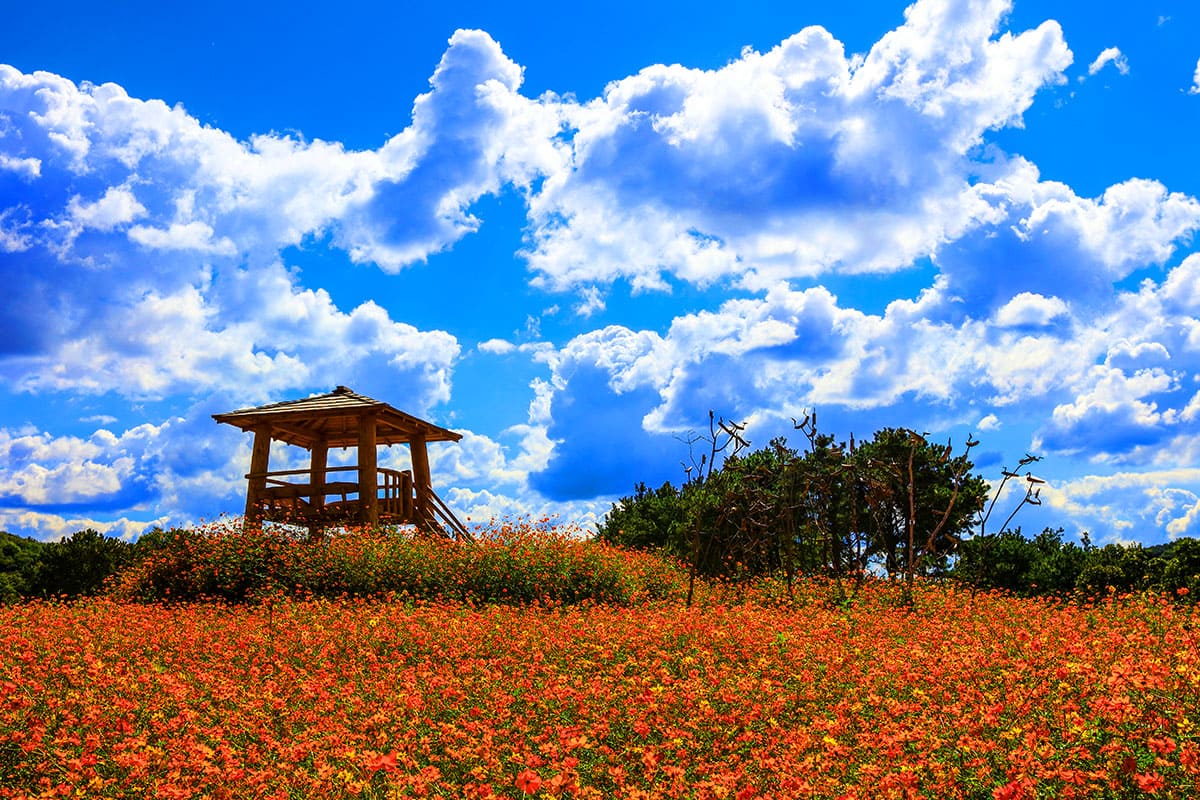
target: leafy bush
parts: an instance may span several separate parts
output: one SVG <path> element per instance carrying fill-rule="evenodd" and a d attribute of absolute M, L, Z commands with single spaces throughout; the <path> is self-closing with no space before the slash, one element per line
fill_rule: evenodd
<path fill-rule="evenodd" d="M 104 535 L 92 529 L 87 529 L 76 532 L 58 542 L 46 544 L 38 550 L 36 561 L 26 569 L 24 593 L 31 596 L 85 596 L 99 593 L 106 581 L 132 560 L 133 548 L 130 543 Z"/>
<path fill-rule="evenodd" d="M 0 602 L 11 602 L 28 593 L 30 576 L 38 560 L 39 553 L 47 544 L 29 538 L 16 536 L 6 532 L 0 532 Z"/>
<path fill-rule="evenodd" d="M 1196 600 L 1200 595 L 1200 540 L 1189 538 L 1177 540 L 1171 547 L 1159 576 L 1158 589 Z"/>
<path fill-rule="evenodd" d="M 1028 596 L 1077 594 L 1083 598 L 1094 598 L 1113 593 L 1162 592 L 1193 601 L 1200 590 L 1200 540 L 1186 539 L 1152 547 L 1111 544 L 1101 547 L 1092 547 L 1085 538 L 1083 546 L 1062 541 L 1062 529 L 1046 529 L 1033 539 L 1025 538 L 1019 530 L 974 537 L 961 543 L 951 576 L 978 589 L 1001 589 Z"/>
<path fill-rule="evenodd" d="M 364 596 L 394 594 L 411 598 L 459 600 L 465 602 L 535 602 L 574 603 L 584 601 L 626 604 L 678 595 L 685 575 L 676 562 L 649 554 L 630 552 L 603 542 L 584 539 L 576 529 L 517 522 L 494 526 L 471 544 L 415 535 L 405 530 L 356 530 L 312 541 L 296 538 L 281 529 L 245 532 L 232 523 L 191 530 L 154 531 L 138 543 L 138 559 L 121 576 L 115 591 L 121 597 L 143 600 L 217 598 L 232 601 L 251 601 L 278 594 L 297 596 Z"/>
<path fill-rule="evenodd" d="M 1075 544 L 1062 542 L 1062 529 L 1046 528 L 1032 540 L 1023 536 L 1020 529 L 975 537 L 960 543 L 952 576 L 979 589 L 1002 589 L 1024 595 L 1067 593 L 1074 590 L 1087 561 L 1087 551 Z"/>
<path fill-rule="evenodd" d="M 1144 549 L 1139 546 L 1128 547 L 1115 544 L 1110 544 L 1091 551 L 1077 581 L 1076 588 L 1086 595 L 1097 596 L 1113 591 L 1126 592 L 1145 587 L 1148 582 L 1144 580 L 1146 569 L 1150 560 Z"/>
<path fill-rule="evenodd" d="M 621 498 L 597 526 L 599 538 L 610 543 L 641 550 L 660 550 L 679 558 L 686 558 L 688 554 L 688 539 L 684 524 L 686 513 L 686 502 L 682 492 L 668 481 L 656 490 L 649 489 L 645 483 L 637 483 L 633 495 Z"/>

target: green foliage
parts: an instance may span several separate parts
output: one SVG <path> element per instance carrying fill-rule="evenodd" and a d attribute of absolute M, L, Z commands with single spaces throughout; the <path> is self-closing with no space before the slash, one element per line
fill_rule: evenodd
<path fill-rule="evenodd" d="M 1086 562 L 1087 552 L 1076 544 L 1062 542 L 1062 529 L 1047 528 L 1033 539 L 1025 538 L 1019 530 L 974 537 L 960 543 L 952 575 L 957 579 L 981 589 L 1001 589 L 1024 595 L 1070 592 L 1075 589 Z"/>
<path fill-rule="evenodd" d="M 0 573 L 20 572 L 36 559 L 41 550 L 47 544 L 27 537 L 20 537 L 10 533 L 0 531 Z"/>
<path fill-rule="evenodd" d="M 632 496 L 622 498 L 615 503 L 612 510 L 597 526 L 598 538 L 611 544 L 643 550 L 659 550 L 679 558 L 687 557 L 688 542 L 683 523 L 686 505 L 680 491 L 667 481 L 658 490 L 651 490 L 643 483 L 638 483 Z"/>
<path fill-rule="evenodd" d="M 597 530 L 601 540 L 628 547 L 659 551 L 688 561 L 694 575 L 737 579 L 784 574 L 790 593 L 794 574 L 860 581 L 870 571 L 904 577 L 910 593 L 914 576 L 948 576 L 979 589 L 1000 589 L 1023 595 L 1077 595 L 1093 597 L 1112 592 L 1157 591 L 1192 600 L 1200 596 L 1200 541 L 1184 540 L 1153 548 L 1111 545 L 1099 548 L 1062 541 L 1062 529 L 1047 528 L 1030 540 L 1017 529 L 984 535 L 983 530 L 1003 491 L 992 494 L 986 481 L 973 473 L 969 452 L 978 443 L 970 440 L 957 456 L 950 445 L 937 445 L 909 429 L 884 428 L 867 441 L 844 443 L 816 430 L 815 414 L 795 426 L 808 438 L 809 448 L 801 454 L 780 437 L 761 449 L 743 455 L 742 426 L 712 420 L 709 437 L 694 437 L 690 443 L 706 442 L 712 449 L 689 469 L 689 480 L 678 490 L 668 482 L 653 492 L 640 483 L 632 496 L 617 501 Z M 1025 483 L 1025 493 L 1004 524 L 1026 505 L 1039 505 L 1039 478 L 1005 469 L 1001 489 L 1011 480 Z M 732 452 L 718 468 L 713 460 L 732 443 Z M 1040 459 L 1028 453 L 1019 461 L 1018 470 Z"/>
<path fill-rule="evenodd" d="M 704 479 L 686 484 L 682 493 L 686 506 L 682 529 L 689 540 L 688 559 L 700 574 L 713 576 L 742 577 L 766 574 L 784 567 L 787 556 L 787 532 L 791 526 L 787 489 L 796 455 L 781 438 L 767 447 L 744 455 L 733 455 Z"/>
<path fill-rule="evenodd" d="M 970 472 L 974 466 L 966 453 L 954 457 L 949 445 L 939 446 L 908 430 L 888 428 L 880 431 L 851 454 L 851 459 L 867 488 L 860 513 L 872 517 L 875 536 L 867 555 L 881 558 L 888 574 L 916 571 L 935 574 L 946 568 L 948 558 L 962 535 L 971 529 L 989 493 L 986 481 Z"/>
<path fill-rule="evenodd" d="M 1031 594 L 1065 594 L 1078 585 L 1078 578 L 1087 562 L 1089 551 L 1072 542 L 1062 542 L 1063 529 L 1046 528 L 1034 540 L 1035 556 L 1028 571 L 1026 583 L 1016 589 Z"/>
<path fill-rule="evenodd" d="M 989 491 L 986 482 L 971 473 L 972 464 L 966 453 L 954 457 L 949 446 L 935 445 L 910 430 L 888 428 L 877 432 L 872 440 L 849 446 L 821 433 L 807 420 L 797 427 L 808 437 L 810 448 L 801 454 L 780 437 L 764 448 L 743 455 L 736 449 L 718 468 L 701 458 L 700 467 L 679 490 L 669 483 L 652 492 L 640 483 L 633 496 L 618 500 L 598 528 L 600 539 L 630 547 L 657 550 L 686 559 L 700 575 L 727 577 L 755 576 L 778 571 L 837 577 L 860 576 L 877 564 L 891 574 L 936 574 L 944 570 L 960 537 L 971 528 Z M 716 443 L 722 431 L 739 444 L 741 427 L 722 422 L 713 427 L 710 443 L 714 455 L 725 448 Z"/>
<path fill-rule="evenodd" d="M 36 540 L 24 537 L 19 537 L 6 532 L 0 532 L 0 602 L 11 602 L 28 593 L 29 577 L 37 562 L 40 552 L 47 545 Z"/>
<path fill-rule="evenodd" d="M 1175 541 L 1162 557 L 1165 562 L 1158 577 L 1158 590 L 1178 593 L 1183 590 L 1183 594 L 1195 601 L 1200 598 L 1200 540 L 1188 538 Z"/>
<path fill-rule="evenodd" d="M 1193 600 L 1200 589 L 1200 540 L 1184 539 L 1151 548 L 1134 545 L 1110 544 L 1099 548 L 1090 546 L 1085 538 L 1084 546 L 1062 541 L 1062 529 L 1047 529 L 1033 539 L 1024 538 L 1019 529 L 981 536 L 961 542 L 951 576 L 978 589 L 1001 589 L 1028 596 L 1041 595 L 1096 597 L 1108 594 L 1145 591 L 1162 592 Z"/>
<path fill-rule="evenodd" d="M 92 529 L 78 531 L 58 542 L 45 544 L 38 552 L 37 560 L 25 571 L 26 581 L 24 593 L 31 596 L 84 596 L 97 594 L 108 579 L 132 560 L 133 548 L 128 542 L 105 536 Z"/>
<path fill-rule="evenodd" d="M 1101 595 L 1111 591 L 1126 592 L 1148 587 L 1156 583 L 1149 573 L 1151 557 L 1140 545 L 1122 546 L 1115 543 L 1091 550 L 1077 580 L 1076 588 L 1085 594 L 1092 596 Z"/>
<path fill-rule="evenodd" d="M 978 537 L 962 542 L 958 551 L 956 564 L 953 573 L 955 577 L 981 589 L 1001 589 L 1018 592 L 1028 585 L 1031 565 L 1036 557 L 1036 550 L 1031 541 L 1022 536 L 1019 530 Z"/>
<path fill-rule="evenodd" d="M 197 530 L 154 531 L 139 542 L 138 558 L 121 576 L 115 590 L 120 597 L 149 601 L 217 598 L 235 602 L 261 600 L 280 594 L 295 596 L 367 596 L 393 594 L 415 599 L 451 599 L 467 602 L 597 602 L 627 604 L 679 595 L 685 577 L 680 566 L 668 559 L 629 551 L 580 537 L 577 531 L 539 527 L 520 523 L 485 531 L 476 543 L 461 543 L 399 531 L 375 530 L 349 532 L 313 541 L 292 537 L 280 530 L 243 532 L 239 527 L 223 526 Z"/>
<path fill-rule="evenodd" d="M 781 559 L 779 543 L 770 537 L 752 535 L 762 529 L 771 529 L 779 523 L 785 483 L 791 478 L 786 467 L 796 455 L 777 439 L 770 448 L 728 458 L 720 469 L 713 470 L 702 480 L 691 480 L 678 489 L 668 482 L 653 491 L 638 483 L 633 496 L 621 498 L 597 526 L 598 539 L 623 547 L 661 552 L 694 563 L 703 575 L 726 575 L 739 571 L 760 574 L 779 568 Z M 694 534 L 698 529 L 706 533 L 697 544 Z"/>

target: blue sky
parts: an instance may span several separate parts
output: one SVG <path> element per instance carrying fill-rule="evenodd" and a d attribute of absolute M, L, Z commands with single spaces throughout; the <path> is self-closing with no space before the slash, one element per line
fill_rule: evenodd
<path fill-rule="evenodd" d="M 708 410 L 747 422 L 750 441 L 763 445 L 813 407 L 827 432 L 860 438 L 885 425 L 913 427 L 941 440 L 977 435 L 979 472 L 992 479 L 1027 452 L 1040 453 L 1046 503 L 1020 520 L 1027 529 L 1058 525 L 1096 540 L 1157 542 L 1200 533 L 1200 165 L 1200 8 L 1190 2 L 923 0 L 919 2 L 686 4 L 441 3 L 415 12 L 396 4 L 209 4 L 194 8 L 53 3 L 6 10 L 0 36 L 0 339 L 0 529 L 49 540 L 87 525 L 130 538 L 149 525 L 185 524 L 241 509 L 250 438 L 212 421 L 210 414 L 347 386 L 464 433 L 463 442 L 432 451 L 435 486 L 461 515 L 552 514 L 589 523 L 638 482 L 680 481 L 686 431 L 706 428 Z M 300 463 L 304 454 L 281 451 L 272 464 Z"/>

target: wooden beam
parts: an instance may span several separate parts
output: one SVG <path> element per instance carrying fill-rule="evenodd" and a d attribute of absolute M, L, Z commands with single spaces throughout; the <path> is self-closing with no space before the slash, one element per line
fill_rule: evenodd
<path fill-rule="evenodd" d="M 288 422 L 273 422 L 272 425 L 276 439 L 287 440 L 287 436 L 281 435 L 287 433 L 292 439 L 300 439 L 306 442 L 316 441 L 320 436 L 320 432 L 305 424 L 305 420 L 295 420 Z M 303 443 L 298 446 L 305 446 Z"/>
<path fill-rule="evenodd" d="M 317 440 L 312 447 L 310 463 L 310 482 L 313 493 L 312 499 L 314 507 L 319 508 L 324 504 L 324 499 L 327 467 L 328 445 L 323 438 Z"/>
<path fill-rule="evenodd" d="M 248 479 L 247 496 L 244 518 L 244 527 L 249 529 L 258 525 L 261 520 L 259 505 L 266 487 L 266 474 L 269 470 L 269 459 L 272 437 L 270 424 L 262 424 L 255 427 L 251 458 L 250 475 Z"/>
<path fill-rule="evenodd" d="M 328 446 L 323 436 L 315 442 L 311 450 L 310 471 L 310 476 L 309 480 L 311 489 L 310 504 L 314 517 L 319 519 L 325 503 L 326 477 Z M 321 531 L 321 526 L 319 522 L 315 522 L 309 526 L 309 538 L 316 538 Z"/>
<path fill-rule="evenodd" d="M 359 496 L 363 522 L 372 527 L 378 523 L 378 485 L 376 431 L 376 414 L 365 414 L 359 419 L 358 442 L 358 462 Z"/>
<path fill-rule="evenodd" d="M 410 453 L 413 471 L 414 492 L 415 496 L 414 507 L 414 515 L 419 523 L 429 518 L 430 507 L 428 493 L 431 487 L 431 478 L 425 436 L 415 434 L 410 443 Z"/>

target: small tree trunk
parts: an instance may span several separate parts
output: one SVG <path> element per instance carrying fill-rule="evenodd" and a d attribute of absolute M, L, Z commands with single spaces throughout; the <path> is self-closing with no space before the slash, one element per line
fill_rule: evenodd
<path fill-rule="evenodd" d="M 907 533 L 905 575 L 905 588 L 903 600 L 905 604 L 911 606 L 913 602 L 913 589 L 915 574 L 914 532 L 915 526 L 915 490 L 914 461 L 916 445 L 911 443 L 907 467 L 908 471 L 908 511 L 906 523 Z"/>

